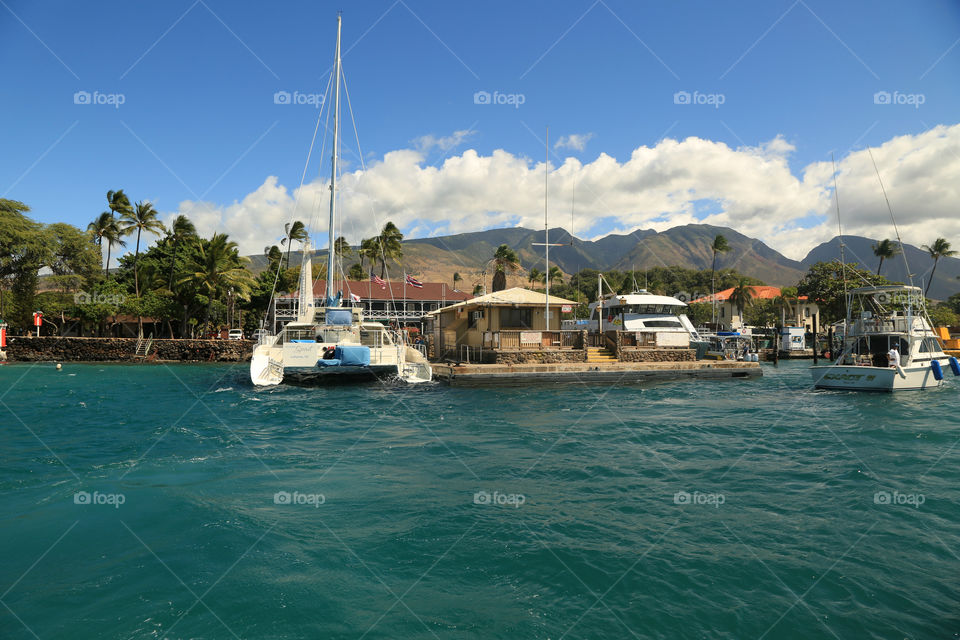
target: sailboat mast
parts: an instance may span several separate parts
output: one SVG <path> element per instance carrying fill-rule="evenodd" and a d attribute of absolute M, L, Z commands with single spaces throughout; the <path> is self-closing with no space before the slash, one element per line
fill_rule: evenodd
<path fill-rule="evenodd" d="M 549 294 L 550 290 L 549 239 L 548 212 L 548 190 L 549 160 L 549 127 L 546 128 L 545 151 L 545 184 L 544 207 L 545 231 L 545 265 L 546 271 L 545 278 L 546 282 L 545 293 L 545 328 L 548 332 L 550 328 Z"/>
<path fill-rule="evenodd" d="M 341 71 L 341 17 L 338 13 L 337 24 L 337 33 L 335 63 L 335 86 L 333 136 L 333 151 L 330 190 L 330 208 L 328 234 L 329 242 L 326 287 L 326 297 L 329 303 L 333 298 L 334 275 L 335 269 L 335 218 L 336 196 L 336 183 L 338 166 L 339 144 L 340 87 Z"/>

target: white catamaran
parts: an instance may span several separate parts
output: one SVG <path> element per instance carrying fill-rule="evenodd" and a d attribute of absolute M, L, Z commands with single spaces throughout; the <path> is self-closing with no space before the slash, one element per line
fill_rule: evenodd
<path fill-rule="evenodd" d="M 330 189 L 329 244 L 324 305 L 318 309 L 315 305 L 309 243 L 304 246 L 299 283 L 297 319 L 283 327 L 277 335 L 263 335 L 254 349 L 250 365 L 251 381 L 258 386 L 278 385 L 283 382 L 310 383 L 380 378 L 397 378 L 411 383 L 431 380 L 431 368 L 425 357 L 416 349 L 405 344 L 403 332 L 393 332 L 381 323 L 365 321 L 362 308 L 343 305 L 341 293 L 334 295 L 335 255 L 335 237 L 336 189 L 339 148 L 341 62 L 340 47 L 341 19 L 338 15 L 335 68 L 333 146 L 333 154 Z"/>

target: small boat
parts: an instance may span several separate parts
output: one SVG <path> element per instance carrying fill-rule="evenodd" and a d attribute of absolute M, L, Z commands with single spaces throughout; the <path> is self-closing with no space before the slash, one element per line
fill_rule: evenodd
<path fill-rule="evenodd" d="M 725 360 L 755 362 L 759 362 L 759 353 L 752 335 L 738 331 L 719 331 L 714 334 L 702 334 L 708 345 L 704 355 L 704 359 L 713 360 Z"/>
<path fill-rule="evenodd" d="M 821 389 L 867 391 L 893 391 L 941 388 L 948 368 L 955 375 L 960 375 L 960 366 L 956 358 L 946 355 L 927 315 L 922 288 L 907 285 L 863 286 L 850 290 L 847 296 L 847 316 L 844 327 L 841 352 L 832 364 L 810 367 L 815 387 Z M 899 365 L 892 361 L 889 355 L 895 349 L 899 354 Z"/>
<path fill-rule="evenodd" d="M 312 265 L 309 241 L 304 246 L 299 285 L 297 319 L 287 324 L 276 336 L 260 332 L 259 343 L 255 346 L 250 365 L 251 381 L 258 386 L 269 386 L 289 382 L 305 384 L 391 378 L 413 383 L 429 381 L 432 375 L 431 367 L 421 352 L 406 343 L 405 332 L 395 331 L 380 323 L 364 320 L 362 307 L 344 306 L 342 294 L 333 295 L 336 270 L 334 246 L 337 170 L 339 156 L 340 90 L 341 69 L 340 42 L 341 19 L 338 15 L 336 48 L 333 141 L 333 157 L 330 188 L 329 243 L 326 286 L 323 305 L 318 308 L 315 302 L 312 283 Z"/>

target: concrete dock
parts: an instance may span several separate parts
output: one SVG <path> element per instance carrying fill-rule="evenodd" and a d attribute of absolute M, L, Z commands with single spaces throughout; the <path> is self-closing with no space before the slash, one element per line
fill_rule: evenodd
<path fill-rule="evenodd" d="M 579 363 L 528 364 L 505 365 L 497 364 L 462 364 L 436 363 L 432 365 L 434 379 L 455 386 L 468 386 L 534 384 L 561 382 L 623 382 L 630 383 L 691 378 L 749 378 L 763 376 L 759 363 L 726 361 L 695 361 L 691 362 Z"/>

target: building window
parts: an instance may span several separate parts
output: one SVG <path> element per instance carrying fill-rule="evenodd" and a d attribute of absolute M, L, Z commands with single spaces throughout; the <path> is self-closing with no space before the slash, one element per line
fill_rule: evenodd
<path fill-rule="evenodd" d="M 804 309 L 804 317 L 806 318 L 810 318 L 810 308 L 807 306 L 805 306 Z"/>
<path fill-rule="evenodd" d="M 532 324 L 532 309 L 524 309 L 502 308 L 500 311 L 500 326 L 502 329 L 517 328 L 529 328 Z"/>

